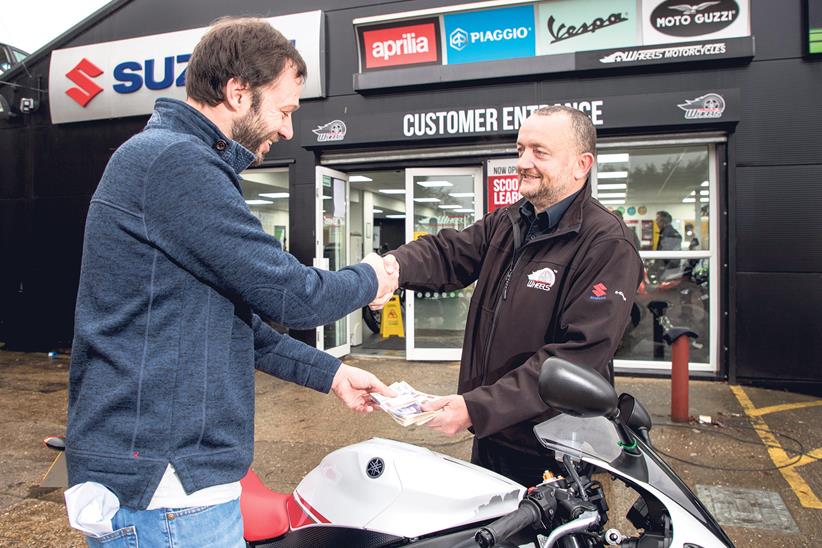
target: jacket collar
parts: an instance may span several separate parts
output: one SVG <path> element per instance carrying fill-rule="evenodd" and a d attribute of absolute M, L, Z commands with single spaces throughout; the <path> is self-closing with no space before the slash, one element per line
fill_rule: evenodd
<path fill-rule="evenodd" d="M 155 107 L 145 129 L 162 129 L 189 134 L 200 140 L 210 148 L 238 174 L 248 168 L 256 158 L 255 154 L 240 144 L 226 137 L 214 123 L 199 111 L 183 101 L 167 98 L 160 98 L 155 103 Z"/>
<path fill-rule="evenodd" d="M 579 232 L 583 218 L 583 210 L 585 205 L 590 199 L 592 195 L 591 189 L 590 178 L 578 193 L 562 216 L 555 230 L 549 234 L 544 235 L 536 238 L 532 241 L 538 241 L 558 236 L 570 232 Z M 507 214 L 512 223 L 523 223 L 524 221 L 520 212 L 520 208 L 527 199 L 523 198 L 521 200 L 507 207 Z"/>

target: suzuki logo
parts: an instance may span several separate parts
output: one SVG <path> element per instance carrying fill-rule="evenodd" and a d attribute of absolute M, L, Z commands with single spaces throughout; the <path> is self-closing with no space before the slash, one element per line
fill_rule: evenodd
<path fill-rule="evenodd" d="M 467 46 L 468 38 L 468 33 L 461 28 L 457 28 L 450 33 L 449 40 L 450 46 L 454 49 L 458 51 L 462 51 Z"/>
<path fill-rule="evenodd" d="M 103 72 L 102 70 L 85 58 L 83 58 L 72 70 L 66 73 L 66 77 L 78 86 L 66 90 L 66 94 L 68 95 L 81 106 L 85 108 L 88 103 L 104 89 L 90 79 L 100 76 Z"/>

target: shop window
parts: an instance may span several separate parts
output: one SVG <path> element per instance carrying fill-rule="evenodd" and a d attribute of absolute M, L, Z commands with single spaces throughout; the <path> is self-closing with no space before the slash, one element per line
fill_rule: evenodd
<path fill-rule="evenodd" d="M 660 338 L 666 327 L 673 326 L 689 327 L 700 335 L 691 346 L 691 362 L 710 367 L 714 319 L 711 314 L 712 204 L 715 199 L 715 182 L 712 144 L 672 145 L 650 147 L 609 147 L 599 151 L 596 168 L 593 174 L 594 190 L 600 202 L 620 215 L 632 233 L 645 267 L 644 279 L 638 291 L 628 326 L 615 358 L 629 361 L 638 366 L 665 367 L 670 360 L 670 348 Z"/>
<path fill-rule="evenodd" d="M 284 168 L 277 168 L 273 169 L 264 169 L 248 170 L 242 173 L 241 189 L 252 214 L 259 219 L 264 231 L 279 240 L 285 250 L 289 250 L 289 202 L 288 171 Z"/>

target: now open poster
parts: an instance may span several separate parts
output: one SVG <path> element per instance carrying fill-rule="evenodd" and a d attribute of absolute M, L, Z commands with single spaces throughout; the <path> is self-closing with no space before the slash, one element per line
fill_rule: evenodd
<path fill-rule="evenodd" d="M 487 181 L 488 211 L 489 213 L 500 207 L 503 207 L 517 202 L 521 197 L 519 190 L 519 181 L 516 168 L 517 158 L 512 158 L 508 159 L 496 159 L 487 161 Z"/>

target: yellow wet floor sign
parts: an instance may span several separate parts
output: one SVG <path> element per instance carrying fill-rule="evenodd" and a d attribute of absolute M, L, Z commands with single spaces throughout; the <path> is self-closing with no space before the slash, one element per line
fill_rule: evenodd
<path fill-rule="evenodd" d="M 383 308 L 381 316 L 380 334 L 382 338 L 387 338 L 391 336 L 395 336 L 404 337 L 404 332 L 401 307 L 398 295 L 394 295 Z"/>

